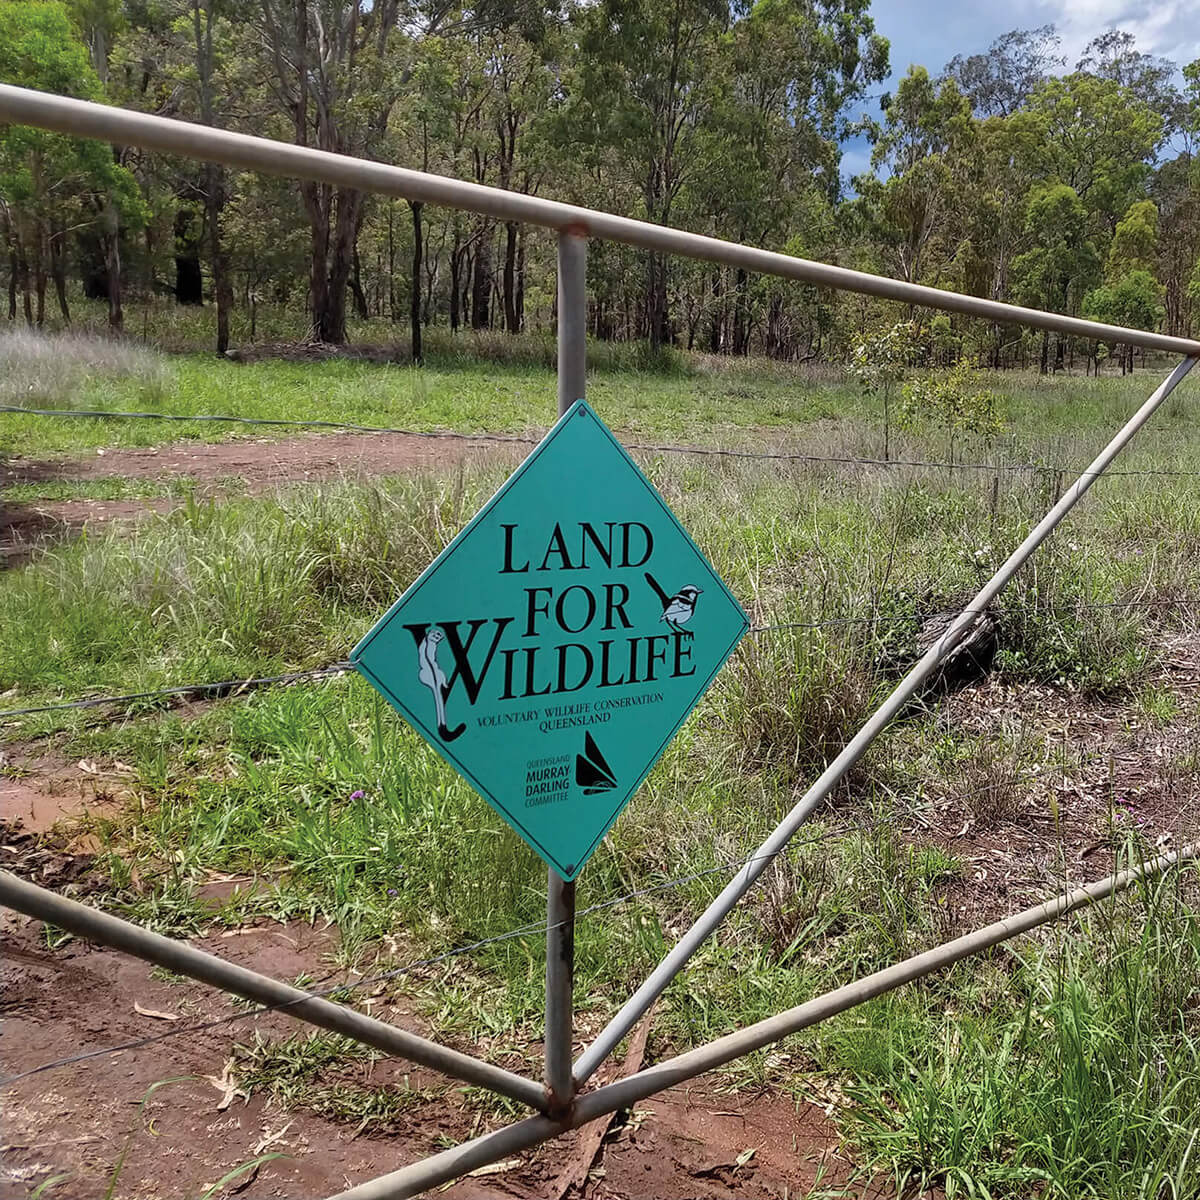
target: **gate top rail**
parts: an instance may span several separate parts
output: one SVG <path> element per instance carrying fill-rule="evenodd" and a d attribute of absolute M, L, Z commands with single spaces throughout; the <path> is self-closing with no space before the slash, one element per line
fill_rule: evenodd
<path fill-rule="evenodd" d="M 89 137 L 269 174 L 311 180 L 458 209 L 671 254 L 740 267 L 750 271 L 943 311 L 1200 358 L 1200 341 L 1116 326 L 948 291 L 786 255 L 613 214 L 410 169 L 187 122 L 0 84 L 0 121 L 36 126 L 75 136 Z"/>

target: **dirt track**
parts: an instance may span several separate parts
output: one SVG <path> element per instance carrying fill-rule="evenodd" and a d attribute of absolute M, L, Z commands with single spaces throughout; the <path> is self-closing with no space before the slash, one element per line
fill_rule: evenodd
<path fill-rule="evenodd" d="M 113 478 L 156 481 L 184 478 L 194 481 L 199 495 L 252 494 L 290 483 L 417 473 L 482 462 L 513 466 L 528 453 L 532 443 L 403 434 L 342 434 L 307 434 L 282 440 L 244 439 L 214 443 L 183 442 L 147 449 L 110 449 L 82 459 L 45 460 L 13 459 L 0 465 L 0 488 L 17 484 L 81 482 Z M 138 518 L 152 511 L 166 511 L 174 502 L 162 498 L 141 501 L 73 500 L 4 504 L 0 509 L 0 566 L 22 562 L 35 546 L 76 532 L 85 526 Z"/>

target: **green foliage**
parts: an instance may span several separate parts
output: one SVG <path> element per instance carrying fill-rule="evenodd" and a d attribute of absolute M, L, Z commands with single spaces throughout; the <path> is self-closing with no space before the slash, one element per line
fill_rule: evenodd
<path fill-rule="evenodd" d="M 136 227 L 144 223 L 146 212 L 134 175 L 114 162 L 111 148 L 98 141 L 73 138 L 28 126 L 0 126 L 0 218 L 15 261 L 31 265 L 42 278 L 50 260 L 66 256 L 68 234 L 93 226 L 114 237 L 120 225 Z M 0 6 L 0 81 L 95 101 L 104 98 L 101 82 L 63 4 L 39 0 L 9 0 Z"/>
<path fill-rule="evenodd" d="M 1025 230 L 1032 244 L 1030 249 L 1015 258 L 1013 268 L 1019 294 L 1027 303 L 1050 309 L 1065 310 L 1082 297 L 1082 289 L 1098 274 L 1100 259 L 1095 247 L 1088 235 L 1088 215 L 1082 200 L 1074 188 L 1064 182 L 1034 189 L 1029 196 L 1026 210 Z"/>
<path fill-rule="evenodd" d="M 951 78 L 935 84 L 925 67 L 912 66 L 899 83 L 895 94 L 884 99 L 884 125 L 869 123 L 868 132 L 873 144 L 871 163 L 877 172 L 884 168 L 885 179 L 875 175 L 858 177 L 855 182 L 870 218 L 887 241 L 894 246 L 900 272 L 906 280 L 921 280 L 929 243 L 946 218 L 961 185 L 960 168 L 970 154 L 978 131 L 967 101 Z"/>
<path fill-rule="evenodd" d="M 931 371 L 904 384 L 899 412 L 900 421 L 904 426 L 915 427 L 927 423 L 943 428 L 954 434 L 976 434 L 986 440 L 991 440 L 1003 431 L 1004 425 L 1000 415 L 1000 397 L 989 387 L 981 386 L 978 374 L 964 358 L 949 369 Z"/>
<path fill-rule="evenodd" d="M 1106 272 L 1110 279 L 1120 278 L 1135 270 L 1148 272 L 1152 269 L 1158 243 L 1158 209 L 1152 200 L 1141 200 L 1132 204 L 1116 227 L 1106 263 Z"/>
<path fill-rule="evenodd" d="M 881 395 L 884 423 L 884 458 L 890 457 L 891 396 L 893 389 L 905 376 L 920 354 L 925 338 L 924 332 L 913 320 L 878 328 L 854 346 L 851 358 L 851 371 L 866 393 Z"/>
<path fill-rule="evenodd" d="M 1092 319 L 1129 328 L 1152 330 L 1158 328 L 1164 315 L 1162 286 L 1147 269 L 1134 269 L 1119 279 L 1089 292 L 1084 298 L 1083 309 L 1084 315 Z"/>
<path fill-rule="evenodd" d="M 1200 260 L 1198 260 L 1187 285 L 1187 295 L 1194 305 L 1200 310 Z"/>
<path fill-rule="evenodd" d="M 1044 117 L 1057 178 L 1073 189 L 1090 210 L 1113 220 L 1134 202 L 1150 173 L 1152 160 L 1163 133 L 1164 119 L 1121 83 L 1080 70 L 1068 76 L 1049 79 L 1033 97 L 1033 109 Z"/>
<path fill-rule="evenodd" d="M 867 393 L 879 393 L 903 380 L 907 371 L 915 364 L 921 353 L 925 338 L 925 333 L 915 321 L 905 321 L 877 328 L 854 346 L 851 358 L 851 372 Z"/>

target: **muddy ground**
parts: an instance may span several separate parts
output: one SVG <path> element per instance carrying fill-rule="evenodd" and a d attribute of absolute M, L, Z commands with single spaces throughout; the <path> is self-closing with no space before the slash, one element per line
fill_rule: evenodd
<path fill-rule="evenodd" d="M 0 461 L 0 501 L 5 487 L 20 484 L 79 482 L 115 479 L 159 481 L 186 478 L 194 483 L 198 497 L 259 493 L 285 484 L 412 473 L 437 468 L 468 466 L 484 461 L 512 468 L 529 453 L 531 441 L 469 438 L 410 434 L 315 433 L 282 439 L 243 438 L 217 443 L 180 442 L 154 448 L 110 449 L 83 458 L 43 460 L 18 458 Z M 157 498 L 142 500 L 72 500 L 0 503 L 0 567 L 23 564 L 36 547 L 77 533 L 85 526 L 139 518 L 151 512 L 165 512 L 178 500 Z"/>
<path fill-rule="evenodd" d="M 400 1117 L 362 1132 L 352 1123 L 274 1104 L 261 1092 L 248 1096 L 232 1082 L 227 1067 L 235 1041 L 293 1033 L 296 1024 L 276 1014 L 166 1040 L 15 1080 L 3 1087 L 3 1197 L 28 1197 L 48 1179 L 68 1174 L 45 1195 L 80 1200 L 102 1197 L 124 1153 L 114 1197 L 142 1200 L 198 1197 L 229 1170 L 265 1154 L 283 1154 L 215 1194 L 317 1200 L 483 1132 L 494 1118 L 484 1118 L 438 1076 L 393 1061 L 353 1062 L 326 1074 L 348 1088 L 389 1087 L 413 1098 Z M 883 1196 L 867 1184 L 849 1182 L 852 1171 L 831 1118 L 821 1107 L 774 1093 L 725 1095 L 705 1081 L 650 1100 L 618 1118 L 598 1153 L 578 1159 L 584 1132 L 481 1172 L 445 1192 L 451 1198 L 592 1196 L 597 1198 L 740 1197 L 749 1200 L 805 1195 L 815 1185 L 845 1185 L 847 1196 Z M 106 949 L 74 943 L 52 952 L 38 923 L 5 914 L 2 945 L 4 1071 L 8 1077 L 65 1055 L 157 1035 L 179 1021 L 191 1026 L 231 1013 L 229 1000 L 190 981 L 169 981 L 145 964 Z M 271 924 L 197 938 L 195 946 L 281 979 L 328 972 L 335 932 L 298 924 Z M 65 854 L 26 845 L 30 871 L 58 882 L 86 882 L 86 874 Z M 402 995 L 391 995 L 376 1014 L 420 1033 Z M 584 1185 L 564 1189 L 558 1179 L 572 1165 Z M 529 1070 L 530 1062 L 508 1062 L 511 1068 Z"/>

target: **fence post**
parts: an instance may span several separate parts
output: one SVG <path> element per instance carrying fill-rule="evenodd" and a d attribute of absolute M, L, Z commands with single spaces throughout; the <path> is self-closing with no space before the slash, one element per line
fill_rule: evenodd
<path fill-rule="evenodd" d="M 545 1042 L 544 1079 L 547 1091 L 547 1109 L 553 1116 L 568 1112 L 576 1092 L 572 1074 L 575 883 L 564 881 L 553 868 L 548 868 Z M 586 236 L 570 230 L 558 234 L 558 317 L 557 340 L 558 414 L 562 415 L 586 392 Z"/>
<path fill-rule="evenodd" d="M 558 412 L 560 416 L 577 400 L 586 395 L 586 328 L 587 320 L 586 275 L 587 240 L 582 231 L 566 230 L 559 234 L 558 245 L 557 363 L 558 381 Z"/>

